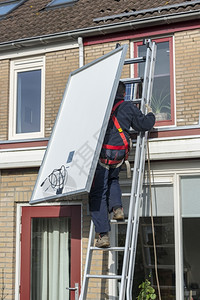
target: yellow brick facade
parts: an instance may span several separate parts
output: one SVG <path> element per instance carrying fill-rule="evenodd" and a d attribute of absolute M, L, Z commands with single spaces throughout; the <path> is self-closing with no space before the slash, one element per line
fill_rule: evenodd
<path fill-rule="evenodd" d="M 121 40 L 113 42 L 107 43 L 94 45 L 88 46 L 87 45 L 84 49 L 85 64 L 86 64 L 102 56 L 115 49 L 116 45 L 116 43 L 120 42 L 121 45 L 127 44 L 130 46 L 130 41 L 129 40 L 119 41 Z M 128 66 L 124 66 L 122 73 L 122 78 L 125 78 L 130 76 L 130 69 Z M 130 47 L 129 47 L 128 46 L 127 57 L 125 58 L 129 58 L 130 56 Z"/>
<path fill-rule="evenodd" d="M 0 134 L 0 140 L 7 140 L 8 138 L 8 110 L 9 90 L 9 73 L 10 75 L 9 68 L 9 60 L 4 60 L 0 61 L 0 129 L 1 127 Z"/>
<path fill-rule="evenodd" d="M 46 54 L 46 68 L 45 72 L 46 76 L 45 85 L 45 136 L 48 137 L 50 136 L 57 114 L 63 95 L 65 88 L 70 72 L 76 70 L 79 66 L 79 56 L 78 49 L 72 49 L 68 50 L 64 50 Z"/>
<path fill-rule="evenodd" d="M 199 82 L 200 78 L 200 29 L 196 29 L 198 30 L 193 30 L 180 32 L 175 34 L 175 73 L 176 104 L 177 126 L 189 125 L 193 125 L 198 124 L 199 120 L 200 104 L 200 86 Z"/>
<path fill-rule="evenodd" d="M 1 170 L 0 179 L 0 246 L 0 295 L 4 294 L 6 300 L 14 300 L 15 279 L 16 247 L 16 208 L 17 202 L 23 202 L 27 203 L 29 201 L 34 184 L 37 177 L 38 169 L 31 169 L 27 170 L 23 169 L 14 169 L 12 170 Z"/>

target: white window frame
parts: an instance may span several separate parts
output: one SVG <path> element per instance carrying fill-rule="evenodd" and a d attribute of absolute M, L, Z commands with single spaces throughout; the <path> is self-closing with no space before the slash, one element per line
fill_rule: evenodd
<path fill-rule="evenodd" d="M 199 169 L 195 162 L 188 165 L 184 164 L 180 167 L 179 164 L 174 164 L 172 168 L 166 168 L 161 164 L 160 168 L 153 170 L 152 182 L 150 183 L 153 185 L 173 185 L 174 205 L 174 230 L 175 252 L 175 272 L 176 276 L 175 280 L 176 288 L 176 299 L 180 300 L 184 299 L 184 283 L 183 272 L 184 268 L 183 263 L 183 243 L 182 226 L 181 205 L 180 184 L 181 178 L 185 176 L 189 176 L 200 175 Z M 113 299 L 117 299 L 117 288 L 115 280 L 109 282 L 108 288 L 109 290 L 109 294 L 113 296 Z M 114 260 L 114 256 L 109 252 L 109 264 L 110 274 L 116 274 L 115 265 L 113 264 Z M 116 226 L 111 226 L 111 234 L 110 236 L 112 245 L 115 245 L 115 234 Z M 146 184 L 148 184 L 148 178 L 146 178 Z"/>
<path fill-rule="evenodd" d="M 44 129 L 45 97 L 45 56 L 40 56 L 36 57 L 28 58 L 23 59 L 11 60 L 10 71 L 10 91 L 9 114 L 9 130 L 8 134 L 9 140 L 25 139 L 40 138 L 44 137 Z M 40 132 L 20 133 L 16 133 L 16 124 L 17 102 L 17 76 L 18 72 L 32 71 L 33 70 L 41 70 L 41 111 L 40 128 Z"/>

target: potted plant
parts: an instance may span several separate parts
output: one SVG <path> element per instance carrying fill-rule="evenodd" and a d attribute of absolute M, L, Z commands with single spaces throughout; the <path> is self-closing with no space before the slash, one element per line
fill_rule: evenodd
<path fill-rule="evenodd" d="M 155 289 L 151 286 L 151 282 L 147 279 L 139 285 L 140 292 L 137 298 L 137 300 L 145 300 L 156 299 Z M 149 277 L 151 277 L 150 274 Z"/>
<path fill-rule="evenodd" d="M 156 117 L 156 121 L 166 120 L 168 119 L 168 115 L 170 115 L 171 111 L 171 109 L 170 104 L 166 104 L 166 100 L 169 95 L 170 94 L 165 94 L 164 96 L 164 91 L 161 91 L 159 97 L 152 96 L 151 102 L 151 106 L 153 111 L 154 112 Z"/>

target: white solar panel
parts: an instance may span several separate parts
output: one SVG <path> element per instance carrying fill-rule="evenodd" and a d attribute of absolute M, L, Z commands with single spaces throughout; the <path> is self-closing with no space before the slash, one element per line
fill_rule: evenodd
<path fill-rule="evenodd" d="M 30 202 L 32 204 L 39 202 L 56 199 L 65 196 L 75 195 L 87 192 L 89 192 L 92 182 L 102 144 L 120 78 L 127 50 L 127 44 L 116 49 L 87 65 L 71 73 L 68 80 L 61 105 L 59 111 L 47 149 L 42 163 Z"/>

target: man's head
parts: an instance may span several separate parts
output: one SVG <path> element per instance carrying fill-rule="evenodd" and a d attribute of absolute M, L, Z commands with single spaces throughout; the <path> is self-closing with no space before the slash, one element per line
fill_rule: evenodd
<path fill-rule="evenodd" d="M 126 89 L 126 87 L 124 83 L 120 81 L 118 87 L 116 95 L 117 98 L 124 98 Z"/>

